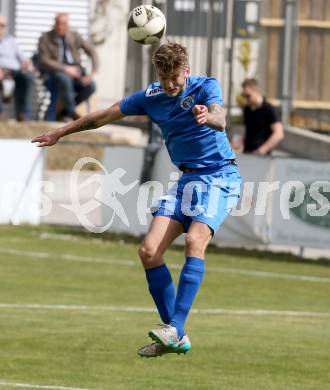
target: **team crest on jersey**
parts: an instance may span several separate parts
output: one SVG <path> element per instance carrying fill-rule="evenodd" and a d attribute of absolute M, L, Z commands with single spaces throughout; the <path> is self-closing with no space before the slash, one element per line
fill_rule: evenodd
<path fill-rule="evenodd" d="M 183 110 L 188 110 L 193 107 L 194 103 L 194 97 L 192 96 L 187 96 L 181 100 L 180 105 Z"/>
<path fill-rule="evenodd" d="M 155 96 L 164 92 L 162 88 L 160 87 L 157 87 L 153 88 L 148 88 L 146 91 L 146 92 L 145 96 L 148 97 Z"/>

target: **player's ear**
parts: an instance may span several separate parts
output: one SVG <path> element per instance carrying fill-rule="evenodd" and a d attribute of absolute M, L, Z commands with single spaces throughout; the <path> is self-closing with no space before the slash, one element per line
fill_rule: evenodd
<path fill-rule="evenodd" d="M 190 74 L 190 67 L 188 66 L 186 67 L 185 68 L 185 77 L 188 77 Z"/>

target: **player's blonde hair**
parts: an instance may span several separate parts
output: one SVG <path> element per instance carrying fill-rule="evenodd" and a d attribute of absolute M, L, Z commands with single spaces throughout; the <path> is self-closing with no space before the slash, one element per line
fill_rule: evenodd
<path fill-rule="evenodd" d="M 163 73 L 170 73 L 174 71 L 179 68 L 183 67 L 188 66 L 188 56 L 187 49 L 183 46 L 177 43 L 173 42 L 169 42 L 161 45 L 154 53 L 152 57 L 152 62 L 158 71 L 160 71 Z"/>

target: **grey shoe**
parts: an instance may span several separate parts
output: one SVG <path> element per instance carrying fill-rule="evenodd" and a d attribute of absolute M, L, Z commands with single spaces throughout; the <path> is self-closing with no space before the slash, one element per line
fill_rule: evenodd
<path fill-rule="evenodd" d="M 151 330 L 149 332 L 149 337 L 158 343 L 163 345 L 163 346 L 171 348 L 175 348 L 178 347 L 179 341 L 176 328 L 170 325 L 164 324 L 160 324 L 160 328 Z"/>
<path fill-rule="evenodd" d="M 182 339 L 180 340 L 178 345 L 176 348 L 172 348 L 166 347 L 158 342 L 154 342 L 150 344 L 144 346 L 139 349 L 138 352 L 139 356 L 148 358 L 151 357 L 155 357 L 162 356 L 162 355 L 170 353 L 185 354 L 191 349 L 191 344 L 189 339 L 187 335 L 184 335 Z"/>

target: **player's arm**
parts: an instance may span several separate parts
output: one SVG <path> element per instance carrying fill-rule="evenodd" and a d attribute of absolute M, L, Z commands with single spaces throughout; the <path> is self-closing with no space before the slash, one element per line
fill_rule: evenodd
<path fill-rule="evenodd" d="M 220 104 L 216 103 L 212 103 L 209 107 L 202 105 L 195 105 L 192 111 L 195 116 L 196 120 L 198 124 L 205 124 L 210 127 L 216 130 L 220 131 L 224 131 L 226 126 L 226 117 L 225 119 L 226 114 L 224 109 L 222 108 Z"/>
<path fill-rule="evenodd" d="M 52 130 L 51 130 L 46 133 L 36 137 L 30 142 L 38 142 L 38 147 L 49 146 L 56 144 L 60 138 L 70 134 L 87 130 L 95 129 L 122 118 L 125 116 L 120 109 L 120 103 L 118 102 L 108 108 L 96 111 L 86 115 L 62 127 Z"/>
<path fill-rule="evenodd" d="M 272 133 L 270 137 L 266 140 L 266 142 L 261 145 L 258 149 L 254 151 L 254 154 L 264 156 L 262 155 L 266 155 L 272 150 L 283 140 L 284 136 L 284 132 L 282 122 L 278 121 L 271 124 L 271 129 Z"/>

